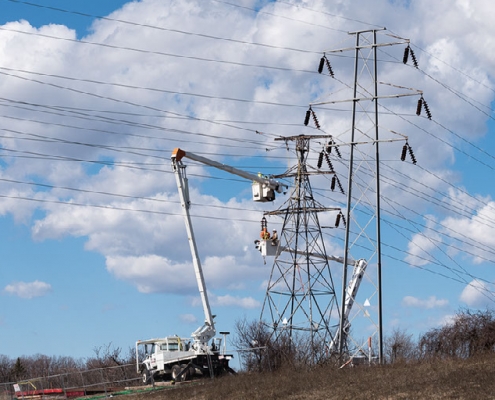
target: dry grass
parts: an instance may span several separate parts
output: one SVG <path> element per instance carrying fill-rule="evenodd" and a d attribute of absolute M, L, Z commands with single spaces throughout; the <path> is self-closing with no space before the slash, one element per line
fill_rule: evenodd
<path fill-rule="evenodd" d="M 211 381 L 199 381 L 178 385 L 171 389 L 149 393 L 132 400 L 197 400 L 230 399 L 247 400 L 270 399 L 298 400 L 361 399 L 495 399 L 495 354 L 468 360 L 442 360 L 405 364 L 398 364 L 382 366 L 339 369 L 332 367 L 320 367 L 310 371 L 280 371 L 275 373 L 255 374 L 242 374 L 222 378 Z"/>

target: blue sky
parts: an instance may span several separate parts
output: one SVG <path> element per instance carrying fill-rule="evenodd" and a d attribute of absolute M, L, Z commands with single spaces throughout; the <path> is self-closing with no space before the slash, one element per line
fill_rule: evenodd
<path fill-rule="evenodd" d="M 203 320 L 170 159 L 172 148 L 179 147 L 255 173 L 280 174 L 295 163 L 295 154 L 273 138 L 298 134 L 331 133 L 341 144 L 347 143 L 350 124 L 349 104 L 315 107 L 323 130 L 302 125 L 309 102 L 348 98 L 352 77 L 352 58 L 328 55 L 337 78 L 314 74 L 323 51 L 353 46 L 351 31 L 386 25 L 387 32 L 410 40 L 420 64 L 420 70 L 402 64 L 403 45 L 380 49 L 380 81 L 422 90 L 433 114 L 433 121 L 414 116 L 417 98 L 384 100 L 380 122 L 384 139 L 397 138 L 391 131 L 407 135 L 419 163 L 399 162 L 403 142 L 382 143 L 384 333 L 398 327 L 417 334 L 446 322 L 462 307 L 492 307 L 495 276 L 493 269 L 494 225 L 493 178 L 493 58 L 490 52 L 493 10 L 488 1 L 456 3 L 446 1 L 382 2 L 371 8 L 366 0 L 345 4 L 238 1 L 237 7 L 222 1 L 72 1 L 43 1 L 28 3 L 0 0 L 3 9 L 0 21 L 1 148 L 0 221 L 2 231 L 0 283 L 0 332 L 4 340 L 0 353 L 12 357 L 33 354 L 91 356 L 94 348 L 110 343 L 126 352 L 136 340 L 173 334 L 188 336 Z M 251 203 L 249 182 L 190 162 L 188 167 L 194 225 L 218 330 L 232 330 L 237 318 L 259 318 L 272 260 L 265 264 L 253 247 L 263 212 L 280 207 L 287 198 L 281 195 L 273 205 Z M 329 181 L 315 179 L 313 187 L 327 205 L 345 206 L 345 198 L 328 191 Z M 343 231 L 325 235 L 328 252 L 342 252 Z M 346 162 L 335 163 L 345 187 L 347 176 Z M 366 328 L 357 318 L 355 328 L 357 335 L 366 336 Z M 366 257 L 366 251 L 354 248 L 352 258 Z M 311 161 L 314 165 L 322 143 L 316 143 Z M 334 266 L 332 272 L 339 286 L 340 266 Z M 76 13 L 109 17 L 96 21 Z M 270 226 L 280 226 L 280 220 L 269 219 Z M 397 40 L 382 34 L 380 41 Z"/>

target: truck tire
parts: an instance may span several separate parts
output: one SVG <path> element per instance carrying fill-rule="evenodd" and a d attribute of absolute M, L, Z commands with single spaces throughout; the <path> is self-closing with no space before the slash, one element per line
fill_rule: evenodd
<path fill-rule="evenodd" d="M 186 364 L 181 364 L 180 366 L 181 370 L 185 370 L 183 374 L 182 375 L 182 381 L 185 381 L 190 380 L 191 376 L 191 372 L 190 367 Z"/>
<path fill-rule="evenodd" d="M 145 384 L 149 384 L 151 380 L 151 375 L 148 369 L 146 368 L 145 367 L 142 371 L 142 383 Z"/>
<path fill-rule="evenodd" d="M 171 371 L 171 376 L 173 380 L 177 382 L 182 382 L 180 381 L 184 380 L 184 374 L 179 377 L 179 375 L 182 370 L 181 366 L 180 366 L 177 364 L 176 364 L 172 366 Z"/>

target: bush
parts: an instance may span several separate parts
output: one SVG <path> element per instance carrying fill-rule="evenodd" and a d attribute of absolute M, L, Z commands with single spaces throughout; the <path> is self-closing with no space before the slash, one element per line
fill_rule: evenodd
<path fill-rule="evenodd" d="M 327 344 L 320 341 L 315 341 L 309 334 L 305 335 L 304 332 L 298 331 L 281 330 L 275 331 L 262 321 L 254 321 L 250 322 L 245 319 L 236 321 L 235 328 L 236 335 L 234 341 L 234 346 L 241 355 L 241 367 L 247 372 L 261 372 L 274 371 L 288 367 L 294 369 L 308 369 L 320 364 L 328 363 L 329 359 L 329 355 L 327 352 Z"/>
<path fill-rule="evenodd" d="M 419 345 L 420 355 L 425 358 L 432 357 L 452 357 L 467 358 L 482 354 L 491 353 L 495 350 L 495 314 L 490 310 L 473 312 L 468 310 L 464 310 L 457 313 L 452 323 L 429 331 L 420 338 Z"/>

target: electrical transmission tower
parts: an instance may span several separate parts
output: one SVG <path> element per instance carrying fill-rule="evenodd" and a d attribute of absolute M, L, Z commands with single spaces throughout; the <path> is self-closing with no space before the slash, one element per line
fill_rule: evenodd
<path fill-rule="evenodd" d="M 408 151 L 414 165 L 416 161 L 406 136 L 390 130 L 393 135 L 386 138 L 380 138 L 379 119 L 380 101 L 407 96 L 420 96 L 416 112 L 419 115 L 423 107 L 429 119 L 431 119 L 430 111 L 420 91 L 379 81 L 377 52 L 378 48 L 406 44 L 403 60 L 405 65 L 411 55 L 414 66 L 418 67 L 416 58 L 407 40 L 392 36 L 397 41 L 391 42 L 377 42 L 377 33 L 386 29 L 379 29 L 350 32 L 355 38 L 355 47 L 326 51 L 320 61 L 319 72 L 321 73 L 326 63 L 330 77 L 334 77 L 334 73 L 326 54 L 354 51 L 354 82 L 352 86 L 352 98 L 329 101 L 312 102 L 308 111 L 315 119 L 315 124 L 318 124 L 314 109 L 320 106 L 347 102 L 352 103 L 351 129 L 339 144 L 347 149 L 344 158 L 348 158 L 347 197 L 345 211 L 347 224 L 345 229 L 343 267 L 342 271 L 341 316 L 337 337 L 340 356 L 346 353 L 350 358 L 365 355 L 372 361 L 372 341 L 378 351 L 373 356 L 381 363 L 383 359 L 382 300 L 382 268 L 381 239 L 380 144 L 384 142 L 405 141 L 400 158 L 404 161 Z M 351 293 L 349 289 L 348 260 L 362 258 L 367 261 L 368 267 L 365 272 L 359 293 Z M 354 304 L 352 314 L 346 315 L 345 310 L 346 304 L 351 297 Z M 309 122 L 307 117 L 305 124 Z"/>
<path fill-rule="evenodd" d="M 403 59 L 405 65 L 410 55 L 416 68 L 417 62 L 408 40 L 395 37 L 396 41 L 379 43 L 376 34 L 386 29 L 376 29 L 349 33 L 356 38 L 354 47 L 324 52 L 318 70 L 321 74 L 326 64 L 330 77 L 335 76 L 327 54 L 354 51 L 354 81 L 351 98 L 311 102 L 304 124 L 308 125 L 312 115 L 315 127 L 323 132 L 315 113 L 317 109 L 327 110 L 323 105 L 352 103 L 351 128 L 343 133 L 287 137 L 276 139 L 295 143 L 298 164 L 281 177 L 294 177 L 294 187 L 286 207 L 264 214 L 282 216 L 284 220 L 260 318 L 271 328 L 273 339 L 286 338 L 290 346 L 297 339 L 309 341 L 313 363 L 333 353 L 339 354 L 342 360 L 352 360 L 365 355 L 369 362 L 383 360 L 382 307 L 382 277 L 380 207 L 380 143 L 403 141 L 401 160 L 404 161 L 408 152 L 413 163 L 417 163 L 406 136 L 390 130 L 391 136 L 381 139 L 378 121 L 379 113 L 379 101 L 407 96 L 420 96 L 416 112 L 418 116 L 423 108 L 430 120 L 431 116 L 421 91 L 379 82 L 377 51 L 382 46 L 407 45 Z M 325 249 L 325 242 L 319 216 L 324 212 L 333 212 L 345 225 L 343 257 L 328 256 Z M 310 175 L 331 177 L 331 191 L 337 186 L 345 200 L 340 202 L 341 206 L 327 207 L 315 200 L 309 179 Z M 311 139 L 319 141 L 322 146 L 316 168 L 308 163 Z M 342 185 L 330 159 L 336 155 L 347 170 L 347 181 Z M 342 264 L 341 285 L 334 285 L 336 270 L 330 268 L 330 261 Z M 322 171 L 322 158 L 327 160 L 328 170 Z M 352 274 L 348 273 L 349 266 L 353 266 Z M 378 351 L 372 351 L 372 342 Z"/>
<path fill-rule="evenodd" d="M 327 135 L 301 136 L 276 139 L 295 143 L 296 152 L 298 159 L 297 165 L 278 177 L 294 178 L 294 186 L 285 208 L 265 213 L 265 215 L 277 215 L 283 217 L 283 226 L 279 237 L 278 252 L 274 261 L 260 318 L 268 324 L 274 340 L 286 339 L 289 347 L 296 341 L 304 340 L 310 347 L 312 361 L 316 362 L 322 355 L 327 344 L 333 340 L 338 320 L 330 321 L 338 313 L 337 296 L 330 268 L 329 261 L 343 262 L 341 258 L 327 256 L 319 219 L 319 213 L 331 211 L 336 213 L 340 212 L 340 208 L 326 207 L 317 202 L 314 198 L 309 178 L 313 174 L 322 174 L 318 170 L 309 168 L 307 162 L 311 139 L 330 139 Z"/>

